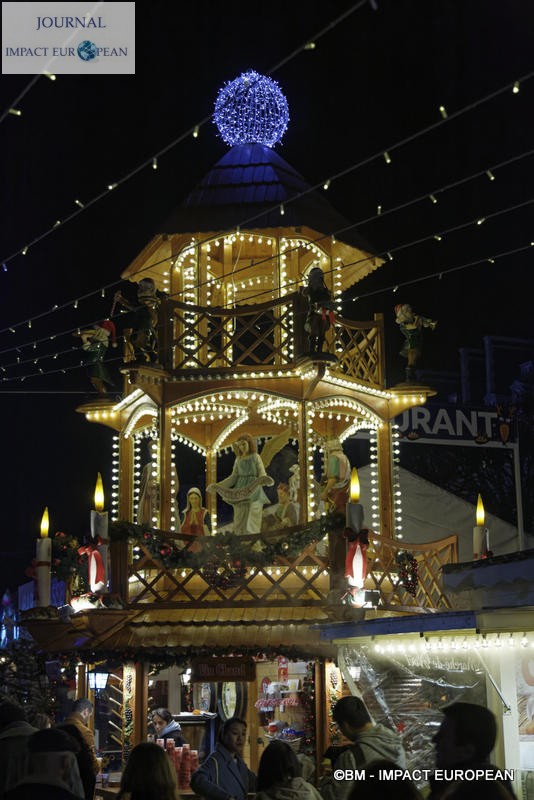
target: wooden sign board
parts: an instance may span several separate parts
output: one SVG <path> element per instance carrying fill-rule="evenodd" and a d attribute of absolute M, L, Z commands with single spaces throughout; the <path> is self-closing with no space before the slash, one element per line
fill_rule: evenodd
<path fill-rule="evenodd" d="M 191 682 L 203 682 L 254 681 L 256 676 L 256 666 L 254 660 L 248 657 L 208 657 L 206 658 L 197 658 L 192 660 L 191 665 L 192 672 L 191 677 Z"/>

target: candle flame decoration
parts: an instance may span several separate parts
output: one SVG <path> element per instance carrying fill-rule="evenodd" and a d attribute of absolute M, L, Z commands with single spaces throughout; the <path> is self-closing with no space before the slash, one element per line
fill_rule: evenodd
<path fill-rule="evenodd" d="M 481 496 L 479 493 L 478 496 L 476 511 L 476 526 L 484 526 L 485 516 L 484 508 Z"/>
<path fill-rule="evenodd" d="M 48 507 L 45 507 L 42 517 L 41 521 L 40 530 L 40 534 L 41 538 L 47 538 L 49 530 L 49 516 Z"/>
<path fill-rule="evenodd" d="M 100 512 L 104 510 L 104 494 L 102 478 L 100 473 L 98 473 L 97 478 L 94 497 L 95 509 Z"/>
<path fill-rule="evenodd" d="M 351 472 L 350 491 L 350 503 L 358 503 L 360 496 L 360 484 L 357 469 L 354 467 Z"/>

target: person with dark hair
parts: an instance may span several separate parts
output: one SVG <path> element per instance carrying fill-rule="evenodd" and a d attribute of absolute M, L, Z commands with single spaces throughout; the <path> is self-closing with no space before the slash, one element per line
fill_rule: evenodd
<path fill-rule="evenodd" d="M 368 763 L 377 759 L 387 759 L 403 769 L 406 765 L 406 757 L 399 735 L 381 724 L 374 724 L 362 699 L 355 696 L 347 696 L 338 700 L 333 709 L 332 716 L 342 734 L 353 743 L 347 747 L 335 761 L 335 768 L 341 770 L 356 770 L 364 768 Z M 337 780 L 333 776 L 324 778 L 320 788 L 321 794 L 325 800 L 347 800 L 353 785 L 350 780 Z"/>
<path fill-rule="evenodd" d="M 234 716 L 225 721 L 219 732 L 218 741 L 215 749 L 195 773 L 191 776 L 191 789 L 208 800 L 246 800 L 247 794 L 255 792 L 256 788 L 256 775 L 248 768 L 243 760 L 242 755 L 245 742 L 247 725 L 245 721 Z"/>
<path fill-rule="evenodd" d="M 100 772 L 100 762 L 96 755 L 94 737 L 92 730 L 88 726 L 89 720 L 93 712 L 93 704 L 88 698 L 79 698 L 74 703 L 72 712 L 66 718 L 64 722 L 75 726 L 80 734 L 90 755 L 94 777 Z"/>
<path fill-rule="evenodd" d="M 27 743 L 31 735 L 36 732 L 37 728 L 32 726 L 27 722 L 24 709 L 17 703 L 7 699 L 0 702 L 0 795 L 13 786 L 26 774 L 28 757 L 27 748 Z"/>
<path fill-rule="evenodd" d="M 93 760 L 92 751 L 84 739 L 78 727 L 71 723 L 63 723 L 56 726 L 56 730 L 61 730 L 65 732 L 75 740 L 79 748 L 77 755 L 77 762 L 86 800 L 92 800 L 94 794 L 96 782 L 96 777 L 93 766 Z"/>
<path fill-rule="evenodd" d="M 364 769 L 365 777 L 353 783 L 348 800 L 387 800 L 423 800 L 423 796 L 413 781 L 404 777 L 400 780 L 387 779 L 382 771 L 389 771 L 399 768 L 397 764 L 389 760 L 383 759 L 378 759 L 368 763 Z"/>
<path fill-rule="evenodd" d="M 435 777 L 430 780 L 431 791 L 429 797 L 435 800 L 442 797 L 446 789 L 454 780 L 447 780 L 447 771 L 483 769 L 486 779 L 491 771 L 496 769 L 489 761 L 497 736 L 497 725 L 495 716 L 489 709 L 476 704 L 464 702 L 455 702 L 441 709 L 445 716 L 438 731 L 434 736 L 436 769 L 445 771 L 438 781 Z M 504 782 L 504 786 L 513 795 L 512 787 L 508 782 Z M 468 784 L 473 788 L 473 781 Z"/>
<path fill-rule="evenodd" d="M 178 800 L 176 773 L 164 749 L 153 743 L 148 742 L 136 745 L 131 751 L 121 778 L 118 800 Z"/>
<path fill-rule="evenodd" d="M 155 730 L 157 738 L 161 738 L 167 741 L 167 739 L 173 739 L 177 748 L 184 745 L 185 741 L 181 732 L 181 726 L 174 720 L 171 712 L 165 708 L 157 708 L 152 713 L 151 720 Z"/>
<path fill-rule="evenodd" d="M 56 728 L 37 730 L 28 740 L 28 771 L 24 778 L 2 796 L 3 800 L 73 800 L 83 800 L 84 795 L 76 758 L 78 747 L 77 742 L 64 731 Z"/>
<path fill-rule="evenodd" d="M 258 770 L 256 800 L 321 800 L 321 796 L 315 787 L 302 778 L 302 768 L 296 754 L 287 742 L 275 739 L 267 746 L 260 759 Z"/>

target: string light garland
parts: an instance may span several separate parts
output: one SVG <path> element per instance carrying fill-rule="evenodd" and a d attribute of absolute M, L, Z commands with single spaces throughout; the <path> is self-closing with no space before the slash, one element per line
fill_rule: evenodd
<path fill-rule="evenodd" d="M 529 242 L 529 244 L 515 249 L 494 254 L 463 264 L 448 268 L 441 267 L 438 272 L 433 273 L 370 292 L 361 294 L 349 300 L 352 302 L 389 291 L 397 292 L 400 287 L 408 285 L 412 285 L 427 280 L 437 278 L 441 279 L 443 275 L 463 270 L 487 262 L 494 263 L 497 258 L 501 258 L 517 254 L 525 251 L 531 248 L 533 244 Z M 63 372 L 78 368 L 85 365 L 81 364 L 76 366 L 45 371 L 41 369 L 38 374 L 34 372 L 24 376 L 3 377 L 2 382 L 14 380 L 24 380 L 25 378 L 34 377 L 39 374 L 55 374 L 59 372 Z M 433 239 L 432 235 L 411 243 L 401 245 L 395 249 L 400 250 L 421 242 Z M 58 355 L 44 354 L 40 356 L 38 360 Z M 512 209 L 506 209 L 501 212 L 496 212 L 490 216 L 495 216 L 504 213 Z M 473 222 L 468 223 L 464 223 L 460 226 L 455 226 L 454 230 L 467 226 Z M 358 263 L 358 261 L 344 265 L 344 269 Z M 520 204 L 520 206 L 531 204 L 534 199 L 524 204 Z M 25 363 L 32 361 L 32 359 L 27 359 Z M 115 361 L 121 359 L 112 359 L 109 361 Z M 49 340 L 52 337 L 44 337 Z M 20 365 L 20 360 L 16 365 Z M 20 348 L 11 348 L 11 350 L 16 349 Z M 35 347 L 35 341 L 32 346 Z"/>
<path fill-rule="evenodd" d="M 434 189 L 431 194 L 426 193 L 387 210 L 383 213 L 381 205 L 378 207 L 376 215 L 358 221 L 336 232 L 342 233 L 376 219 L 380 216 L 386 216 L 413 205 L 429 197 L 433 202 L 438 203 L 435 195 L 443 193 L 484 175 L 493 175 L 491 169 L 478 171 L 446 185 L 438 189 Z M 530 150 L 492 166 L 493 170 L 501 169 L 533 155 L 534 150 Z M 14 333 L 16 327 L 27 324 L 28 320 L 24 320 L 0 330 L 0 334 L 7 331 Z M 148 265 L 142 271 L 152 269 L 175 257 L 171 256 Z M 74 308 L 77 308 L 79 302 L 94 296 L 99 292 L 95 291 L 82 296 L 74 301 Z M 32 317 L 32 321 L 48 316 L 52 311 L 46 311 Z M 325 234 L 312 241 L 312 245 L 329 238 L 331 234 Z M 73 302 L 70 300 L 65 303 L 51 310 L 54 311 L 69 307 Z M 110 289 L 120 284 L 120 280 L 107 285 L 104 289 Z M 0 351 L 0 355 L 13 350 L 13 347 Z M 257 262 L 259 264 L 271 261 L 273 257 Z M 202 287 L 206 282 L 198 283 L 198 288 Z M 258 297 L 266 292 L 261 292 L 253 297 Z M 3 265 L 3 269 L 7 272 L 7 265 Z M 353 266 L 357 261 L 345 266 Z M 240 269 L 249 269 L 247 265 Z M 200 246 L 206 242 L 199 242 Z M 66 332 L 72 333 L 72 329 Z M 49 337 L 43 337 L 42 341 Z"/>
<path fill-rule="evenodd" d="M 163 156 L 191 135 L 197 139 L 200 128 L 212 120 L 212 114 L 206 116 L 148 159 L 144 161 L 112 185 L 115 188 L 125 183 L 153 163 L 153 159 Z M 367 0 L 361 0 L 339 15 L 313 36 L 314 43 L 334 29 L 344 20 L 365 5 Z M 276 72 L 302 52 L 307 49 L 307 44 L 312 40 L 308 40 L 296 48 L 266 72 L 267 77 Z M 64 219 L 63 224 L 68 223 L 86 209 L 90 207 L 109 194 L 109 190 L 106 190 L 85 203 L 79 206 L 78 210 Z M 46 238 L 54 231 L 53 226 L 33 239 L 29 244 L 34 245 Z M 14 106 L 29 90 L 41 76 L 37 75 L 11 105 Z M 19 255 L 19 249 L 6 258 L 0 258 L 0 262 L 6 263 Z M 0 123 L 9 113 L 9 108 L 0 118 Z M 526 80 L 528 76 L 521 79 Z"/>

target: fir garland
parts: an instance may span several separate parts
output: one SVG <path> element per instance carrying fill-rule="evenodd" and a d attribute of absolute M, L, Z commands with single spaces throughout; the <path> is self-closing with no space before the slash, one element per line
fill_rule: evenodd
<path fill-rule="evenodd" d="M 399 568 L 399 577 L 402 584 L 411 595 L 415 597 L 417 592 L 418 578 L 418 563 L 413 553 L 406 551 L 399 551 L 395 556 L 397 564 Z"/>
<path fill-rule="evenodd" d="M 111 541 L 129 541 L 142 546 L 156 559 L 168 569 L 182 568 L 201 569 L 206 577 L 215 585 L 226 587 L 234 585 L 237 580 L 245 575 L 246 567 L 260 567 L 270 564 L 274 564 L 279 557 L 290 559 L 297 557 L 307 546 L 322 539 L 329 530 L 335 530 L 340 527 L 339 515 L 334 513 L 309 523 L 306 527 L 296 531 L 284 533 L 273 543 L 260 538 L 253 548 L 241 537 L 231 532 L 202 537 L 195 541 L 195 550 L 181 540 L 172 538 L 165 532 L 160 530 L 122 521 L 111 523 L 109 531 Z"/>

